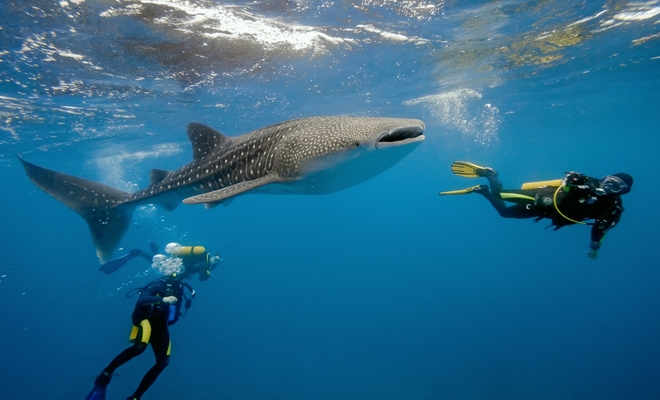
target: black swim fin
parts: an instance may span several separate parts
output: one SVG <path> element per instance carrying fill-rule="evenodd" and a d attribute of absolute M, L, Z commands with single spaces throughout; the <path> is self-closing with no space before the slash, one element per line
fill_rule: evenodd
<path fill-rule="evenodd" d="M 106 398 L 106 392 L 107 386 L 95 386 L 91 392 L 85 397 L 85 400 L 105 400 Z"/>
<path fill-rule="evenodd" d="M 109 383 L 112 378 L 112 375 L 107 374 L 103 371 L 95 380 L 94 385 L 95 385 L 91 392 L 85 397 L 85 400 L 106 400 L 106 390 Z"/>
<path fill-rule="evenodd" d="M 144 252 L 140 249 L 132 249 L 126 254 L 110 261 L 100 266 L 98 269 L 106 274 L 110 274 L 114 272 L 122 267 L 129 261 L 134 258 L 139 256 L 143 258 L 151 264 L 153 256 Z"/>
<path fill-rule="evenodd" d="M 101 265 L 98 269 L 106 274 L 110 274 L 114 272 L 125 265 L 128 261 L 134 257 L 139 254 L 134 255 L 130 253 L 127 253 L 106 263 Z"/>

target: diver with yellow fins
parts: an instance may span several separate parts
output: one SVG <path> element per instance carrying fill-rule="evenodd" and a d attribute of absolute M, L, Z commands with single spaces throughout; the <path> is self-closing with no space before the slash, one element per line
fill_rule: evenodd
<path fill-rule="evenodd" d="M 206 280 L 211 276 L 211 272 L 223 259 L 218 255 L 211 255 L 201 246 L 182 246 L 176 243 L 169 243 L 165 249 L 170 256 L 158 254 L 153 257 L 152 267 L 158 270 L 162 276 L 144 287 L 132 290 L 127 296 L 140 295 L 131 317 L 133 326 L 129 338 L 134 344 L 117 355 L 95 380 L 93 389 L 84 400 L 105 400 L 107 387 L 116 369 L 143 353 L 150 343 L 156 359 L 155 365 L 145 374 L 136 390 L 127 400 L 139 400 L 168 365 L 171 348 L 169 326 L 177 322 L 180 316 L 185 316 L 195 296 L 195 292 L 190 285 L 181 281 L 197 273 L 201 281 Z M 185 309 L 185 313 L 181 313 L 182 305 Z M 190 294 L 190 298 L 186 293 L 186 289 Z"/>
<path fill-rule="evenodd" d="M 605 234 L 618 223 L 624 210 L 622 203 L 621 196 L 631 191 L 633 179 L 629 174 L 621 173 L 605 176 L 599 180 L 576 172 L 567 172 L 564 178 L 546 181 L 525 183 L 520 190 L 504 189 L 498 178 L 498 174 L 494 169 L 463 161 L 456 161 L 451 165 L 452 172 L 458 176 L 470 178 L 486 178 L 489 182 L 490 188 L 486 185 L 478 185 L 459 190 L 441 192 L 440 195 L 458 195 L 477 193 L 485 197 L 503 218 L 536 218 L 535 223 L 544 218 L 550 219 L 555 230 L 567 225 L 579 224 L 592 225 L 591 240 L 587 254 L 590 259 L 596 259 Z M 514 203 L 509 206 L 504 202 Z M 586 220 L 594 220 L 587 224 Z"/>

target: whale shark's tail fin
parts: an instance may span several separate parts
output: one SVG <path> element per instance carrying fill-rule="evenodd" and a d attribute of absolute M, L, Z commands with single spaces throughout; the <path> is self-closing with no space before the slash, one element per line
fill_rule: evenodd
<path fill-rule="evenodd" d="M 99 183 L 69 175 L 46 169 L 25 161 L 19 156 L 27 175 L 34 184 L 82 216 L 88 224 L 99 259 L 103 264 L 108 261 L 129 226 L 135 206 L 131 204 L 124 203 L 130 194 Z"/>

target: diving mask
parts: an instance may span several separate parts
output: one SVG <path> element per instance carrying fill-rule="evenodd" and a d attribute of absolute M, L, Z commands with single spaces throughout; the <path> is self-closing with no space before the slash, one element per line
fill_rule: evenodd
<path fill-rule="evenodd" d="M 599 187 L 595 190 L 598 195 L 602 195 L 623 194 L 621 193 L 629 191 L 629 187 L 623 180 L 616 176 L 609 175 L 604 177 L 600 180 Z"/>

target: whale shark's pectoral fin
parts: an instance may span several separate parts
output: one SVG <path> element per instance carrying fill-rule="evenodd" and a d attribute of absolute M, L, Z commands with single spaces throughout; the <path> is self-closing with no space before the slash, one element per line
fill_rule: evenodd
<path fill-rule="evenodd" d="M 233 197 L 219 201 L 211 203 L 204 203 L 204 206 L 206 210 L 212 209 L 216 207 L 221 204 L 224 206 L 229 206 L 234 199 L 236 197 Z"/>
<path fill-rule="evenodd" d="M 271 183 L 284 182 L 285 180 L 275 173 L 272 173 L 253 180 L 241 182 L 221 189 L 190 197 L 183 200 L 183 203 L 188 204 L 217 203 L 228 198 L 241 194 L 254 189 Z"/>

